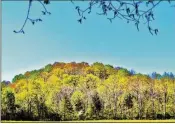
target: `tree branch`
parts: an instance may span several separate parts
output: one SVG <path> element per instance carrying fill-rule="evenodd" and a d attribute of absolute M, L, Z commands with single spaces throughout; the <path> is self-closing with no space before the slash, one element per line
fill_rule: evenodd
<path fill-rule="evenodd" d="M 91 12 L 93 7 L 97 7 L 98 4 L 98 9 L 99 7 L 102 12 L 100 13 L 96 13 L 99 15 L 103 15 L 107 16 L 107 18 L 112 24 L 112 22 L 116 17 L 122 19 L 127 22 L 127 23 L 132 22 L 134 23 L 138 31 L 139 31 L 139 25 L 142 21 L 143 23 L 143 24 L 147 24 L 147 27 L 149 31 L 152 35 L 155 34 L 157 35 L 158 31 L 158 29 L 154 29 L 151 27 L 151 23 L 154 19 L 155 21 L 153 10 L 164 0 L 158 0 L 156 3 L 156 0 L 149 0 L 145 1 L 137 0 L 126 1 L 122 0 L 91 0 L 87 3 L 89 4 L 87 8 L 83 9 L 81 9 L 78 5 L 77 7 L 73 1 L 74 0 L 70 0 L 75 7 L 80 17 L 77 21 L 82 24 L 83 20 L 86 20 L 86 14 L 90 14 Z M 29 21 L 34 25 L 36 22 L 40 21 L 41 23 L 42 19 L 38 18 L 39 19 L 32 19 L 29 17 L 30 13 L 31 7 L 33 0 L 29 0 L 29 4 L 26 18 L 24 22 L 24 23 L 19 31 L 16 31 L 14 30 L 15 33 L 23 33 L 24 35 L 24 28 L 28 20 Z M 41 1 L 43 0 L 37 0 L 43 7 L 44 10 L 42 12 L 43 15 L 50 14 L 48 15 L 52 14 L 46 9 L 45 4 L 49 4 L 49 0 L 44 0 L 44 2 Z M 110 14 L 108 13 L 113 13 L 113 17 L 109 17 Z M 143 6 L 145 3 L 145 7 L 139 7 L 142 5 Z M 171 0 L 168 0 L 169 3 L 171 3 Z M 147 20 L 144 23 L 143 21 Z M 83 1 L 85 0 L 81 0 Z"/>
<path fill-rule="evenodd" d="M 36 22 L 40 22 L 43 20 L 39 18 L 37 19 L 32 19 L 29 17 L 30 13 L 33 0 L 29 0 L 28 9 L 26 18 L 20 30 L 16 31 L 15 29 L 14 32 L 15 33 L 21 33 L 25 34 L 24 29 L 25 26 L 28 20 L 29 21 L 34 25 Z M 49 14 L 50 16 L 51 13 L 47 11 L 46 7 L 45 6 L 42 2 L 41 0 L 37 0 L 43 7 L 44 11 L 42 11 L 43 15 Z"/>

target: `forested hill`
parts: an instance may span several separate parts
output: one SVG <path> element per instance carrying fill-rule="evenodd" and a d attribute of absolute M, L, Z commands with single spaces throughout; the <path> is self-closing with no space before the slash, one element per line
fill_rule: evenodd
<path fill-rule="evenodd" d="M 150 75 L 148 75 L 137 73 L 133 70 L 128 70 L 121 67 L 114 67 L 110 65 L 106 65 L 97 62 L 90 65 L 86 62 L 76 63 L 75 62 L 69 63 L 56 62 L 53 64 L 48 64 L 43 68 L 38 70 L 28 71 L 24 74 L 17 75 L 13 78 L 12 83 L 5 81 L 1 82 L 1 91 L 2 95 L 1 108 L 1 120 L 52 120 L 56 121 L 63 120 L 73 120 L 112 119 L 175 119 L 175 79 L 173 73 L 165 73 L 161 75 L 155 72 Z"/>

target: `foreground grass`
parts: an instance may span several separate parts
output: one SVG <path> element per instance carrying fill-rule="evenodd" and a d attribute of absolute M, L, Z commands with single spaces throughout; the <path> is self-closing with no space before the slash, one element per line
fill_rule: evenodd
<path fill-rule="evenodd" d="M 175 123 L 175 120 L 88 120 L 72 121 L 14 121 L 4 120 L 0 122 L 5 123 L 37 123 L 39 122 L 43 123 L 41 122 L 48 123 L 46 122 L 53 123 L 57 122 L 66 123 L 128 123 L 126 122 L 131 123 Z"/>

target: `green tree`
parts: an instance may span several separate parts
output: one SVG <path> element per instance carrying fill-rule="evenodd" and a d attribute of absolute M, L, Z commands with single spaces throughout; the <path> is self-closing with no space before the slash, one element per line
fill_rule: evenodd
<path fill-rule="evenodd" d="M 2 116 L 5 116 L 5 118 L 11 120 L 15 119 L 16 107 L 15 100 L 15 96 L 12 89 L 11 89 L 7 87 L 7 88 L 4 89 L 2 93 L 2 99 L 1 103 L 2 101 L 1 105 L 2 109 L 1 107 L 2 112 Z"/>
<path fill-rule="evenodd" d="M 66 96 L 65 95 L 60 104 L 60 111 L 62 116 L 62 120 L 66 121 L 67 120 L 73 120 L 74 112 L 73 107 L 71 103 L 69 98 Z"/>
<path fill-rule="evenodd" d="M 75 113 L 76 111 L 76 115 L 77 115 L 79 120 L 82 119 L 83 119 L 84 114 L 85 110 L 85 106 L 84 99 L 85 97 L 83 93 L 79 91 L 76 91 L 72 94 L 71 98 L 71 102 L 73 106 Z"/>

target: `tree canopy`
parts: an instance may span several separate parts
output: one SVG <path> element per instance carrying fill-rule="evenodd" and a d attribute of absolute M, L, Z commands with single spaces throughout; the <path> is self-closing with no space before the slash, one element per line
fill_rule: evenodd
<path fill-rule="evenodd" d="M 1 120 L 42 120 L 46 121 L 87 120 L 93 120 L 104 119 L 108 120 L 115 119 L 115 120 L 128 119 L 132 120 L 139 119 L 145 119 L 149 120 L 156 119 L 175 119 L 175 79 L 173 73 L 166 72 L 162 75 L 154 72 L 150 75 L 148 75 L 137 73 L 133 70 L 130 71 L 121 67 L 114 67 L 110 65 L 105 65 L 102 63 L 96 62 L 91 65 L 85 62 L 78 63 L 72 62 L 70 63 L 56 62 L 53 64 L 49 64 L 38 70 L 28 71 L 25 73 L 14 76 L 12 82 L 6 81 L 1 82 Z"/>

